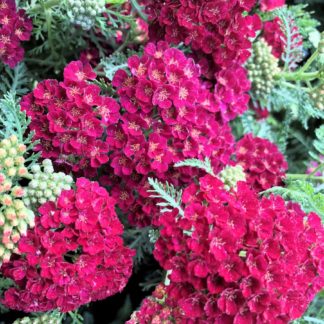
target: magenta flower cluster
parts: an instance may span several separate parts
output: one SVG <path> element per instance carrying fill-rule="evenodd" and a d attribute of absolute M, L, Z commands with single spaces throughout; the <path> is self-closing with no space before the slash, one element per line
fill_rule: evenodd
<path fill-rule="evenodd" d="M 42 157 L 53 159 L 55 165 L 78 174 L 92 176 L 96 173 L 97 168 L 108 161 L 109 146 L 102 137 L 107 126 L 113 124 L 119 120 L 119 106 L 114 99 L 100 95 L 101 90 L 99 86 L 89 83 L 97 77 L 88 62 L 84 64 L 80 61 L 70 63 L 64 70 L 64 82 L 59 82 L 51 79 L 40 82 L 33 92 L 23 97 L 21 107 L 32 120 L 30 127 L 35 133 L 34 139 L 41 142 L 35 149 L 42 151 Z"/>
<path fill-rule="evenodd" d="M 29 312 L 42 312 L 57 309 L 63 312 L 71 311 L 89 302 L 106 298 L 121 291 L 127 283 L 132 271 L 132 263 L 133 251 L 123 245 L 122 237 L 123 227 L 118 218 L 115 211 L 115 200 L 96 182 L 91 182 L 84 178 L 78 178 L 75 189 L 62 192 L 56 203 L 48 202 L 42 205 L 39 209 L 40 216 L 36 217 L 36 223 L 35 228 L 31 230 L 20 240 L 18 248 L 21 255 L 13 258 L 10 262 L 3 265 L 2 270 L 3 274 L 14 281 L 17 286 L 8 289 L 4 295 L 3 304 L 9 308 Z"/>
<path fill-rule="evenodd" d="M 24 54 L 24 50 L 21 46 L 21 41 L 27 41 L 30 39 L 33 26 L 32 21 L 25 16 L 25 11 L 21 9 L 17 11 L 15 0 L 0 0 L 0 61 L 8 65 L 13 69 L 23 58 Z"/>
<path fill-rule="evenodd" d="M 200 73 L 199 67 L 179 50 L 168 46 L 166 42 L 160 42 L 156 45 L 151 43 L 146 46 L 142 57 L 134 56 L 128 60 L 130 75 L 124 70 L 117 71 L 112 83 L 116 89 L 124 112 L 118 123 L 109 127 L 107 140 L 112 150 L 111 161 L 112 173 L 117 177 L 112 178 L 113 188 L 113 195 L 120 201 L 125 201 L 120 206 L 125 212 L 131 208 L 130 218 L 131 222 L 140 225 L 149 225 L 158 213 L 158 209 L 148 196 L 147 190 L 148 186 L 147 179 L 151 174 L 162 180 L 166 180 L 178 186 L 188 182 L 195 171 L 190 169 L 186 175 L 181 175 L 181 171 L 173 168 L 174 163 L 189 158 L 210 158 L 216 170 L 220 170 L 228 162 L 233 151 L 234 140 L 228 125 L 222 121 L 219 114 L 219 106 L 209 91 L 203 87 L 199 79 Z M 134 203 L 135 192 L 139 193 Z"/>
<path fill-rule="evenodd" d="M 259 198 L 256 192 L 245 182 L 239 182 L 236 190 L 227 191 L 223 189 L 223 183 L 215 177 L 208 175 L 200 178 L 198 185 L 193 183 L 183 192 L 184 216 L 180 216 L 177 209 L 172 212 L 165 213 L 160 219 L 161 235 L 156 244 L 154 255 L 164 269 L 168 270 L 170 283 L 166 288 L 166 304 L 172 309 L 180 308 L 180 314 L 175 323 L 194 323 L 198 320 L 207 323 L 231 323 L 238 324 L 261 323 L 286 323 L 301 316 L 316 293 L 322 288 L 324 278 L 322 257 L 324 249 L 322 237 L 324 233 L 320 218 L 314 213 L 306 215 L 296 203 L 287 203 L 280 197 L 274 196 Z"/>
<path fill-rule="evenodd" d="M 261 27 L 261 19 L 256 15 L 243 15 L 244 12 L 249 12 L 256 2 L 255 0 L 234 1 L 221 1 L 217 0 L 205 1 L 178 0 L 174 1 L 169 0 L 165 1 L 145 0 L 146 9 L 151 21 L 150 30 L 150 39 L 155 40 L 162 39 L 172 44 L 182 43 L 191 47 L 195 60 L 201 67 L 203 76 L 211 80 L 216 80 L 214 92 L 215 98 L 219 104 L 225 120 L 230 120 L 243 113 L 248 107 L 249 96 L 246 94 L 250 87 L 246 72 L 242 65 L 250 57 L 251 43 L 250 38 L 255 37 L 256 33 Z"/>
<path fill-rule="evenodd" d="M 236 143 L 236 152 L 235 152 L 237 161 L 243 168 L 247 176 L 247 182 L 257 191 L 262 191 L 278 185 L 283 185 L 282 181 L 288 168 L 288 164 L 283 155 L 278 149 L 276 145 L 265 139 L 255 137 L 251 134 L 247 134 L 240 140 Z"/>

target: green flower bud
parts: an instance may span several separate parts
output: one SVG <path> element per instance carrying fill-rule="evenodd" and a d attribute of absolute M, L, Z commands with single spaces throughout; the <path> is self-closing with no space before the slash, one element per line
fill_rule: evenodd
<path fill-rule="evenodd" d="M 319 85 L 309 93 L 310 97 L 312 100 L 316 108 L 322 111 L 324 111 L 324 83 L 323 83 Z"/>
<path fill-rule="evenodd" d="M 252 91 L 256 97 L 262 101 L 264 100 L 266 101 L 273 88 L 275 84 L 274 76 L 280 71 L 278 65 L 278 59 L 273 56 L 271 52 L 271 47 L 267 44 L 265 40 L 261 38 L 256 42 L 253 45 L 252 55 L 248 61 L 246 66 L 248 73 L 249 78 L 252 83 Z"/>
<path fill-rule="evenodd" d="M 232 188 L 236 189 L 237 182 L 240 181 L 244 181 L 246 180 L 246 176 L 243 169 L 241 165 L 238 165 L 234 166 L 227 166 L 217 175 L 224 184 L 224 189 L 229 190 Z"/>
<path fill-rule="evenodd" d="M 67 0 L 67 6 L 68 16 L 73 24 L 81 26 L 84 30 L 88 30 L 92 28 L 95 23 L 95 19 L 103 13 L 105 9 L 105 0 Z"/>
<path fill-rule="evenodd" d="M 39 165 L 38 164 L 34 164 L 31 168 L 31 172 L 33 173 L 37 173 L 41 171 L 41 169 Z"/>

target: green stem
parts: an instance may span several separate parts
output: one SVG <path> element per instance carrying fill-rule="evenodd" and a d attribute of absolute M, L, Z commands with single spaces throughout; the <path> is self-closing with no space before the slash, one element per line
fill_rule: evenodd
<path fill-rule="evenodd" d="M 295 72 L 291 73 L 289 72 L 284 72 L 280 73 L 275 76 L 275 79 L 280 79 L 282 78 L 286 80 L 287 81 L 310 81 L 315 79 L 319 77 L 321 73 L 319 72 L 321 71 L 316 71 L 314 72 L 305 72 L 299 73 L 301 72 Z"/>
<path fill-rule="evenodd" d="M 324 163 L 321 164 L 312 171 L 309 175 L 312 175 L 310 176 L 314 175 L 323 168 L 324 168 Z"/>
<path fill-rule="evenodd" d="M 286 179 L 291 180 L 310 180 L 319 182 L 323 182 L 324 184 L 324 177 L 320 176 L 317 176 L 305 174 L 286 174 Z"/>
<path fill-rule="evenodd" d="M 138 14 L 144 21 L 148 21 L 148 19 L 147 15 L 143 13 L 141 6 L 138 4 L 137 0 L 130 0 L 132 7 L 136 10 Z"/>
<path fill-rule="evenodd" d="M 115 53 L 122 52 L 128 45 L 130 40 L 130 36 L 131 32 L 129 30 L 126 35 L 126 37 L 124 41 L 115 51 Z"/>
<path fill-rule="evenodd" d="M 311 65 L 317 58 L 319 54 L 318 48 L 311 56 L 307 61 L 296 73 L 302 73 L 306 72 Z"/>
<path fill-rule="evenodd" d="M 305 91 L 305 92 L 309 92 L 310 90 L 309 88 L 297 86 L 297 85 L 284 81 L 281 83 L 286 86 L 288 88 L 296 89 L 299 90 L 301 89 Z"/>
<path fill-rule="evenodd" d="M 60 3 L 63 1 L 59 0 L 48 0 L 47 2 L 40 4 L 37 5 L 33 7 L 29 10 L 30 13 L 34 13 L 43 12 L 45 10 L 50 9 L 55 6 L 60 5 Z"/>
<path fill-rule="evenodd" d="M 52 16 L 51 9 L 46 9 L 45 11 L 46 21 L 47 31 L 49 44 L 51 51 L 51 57 L 55 58 L 55 47 L 53 43 L 52 28 Z"/>

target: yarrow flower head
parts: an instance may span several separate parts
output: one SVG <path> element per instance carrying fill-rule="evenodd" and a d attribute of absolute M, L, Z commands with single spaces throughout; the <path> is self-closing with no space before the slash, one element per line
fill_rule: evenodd
<path fill-rule="evenodd" d="M 22 236 L 26 235 L 28 227 L 34 227 L 34 213 L 26 206 L 22 200 L 25 194 L 25 189 L 18 182 L 28 176 L 28 171 L 24 164 L 25 164 L 24 155 L 26 151 L 26 146 L 18 141 L 18 138 L 13 134 L 9 139 L 3 139 L 0 143 L 0 228 L 0 265 L 4 262 L 8 262 L 12 252 L 16 250 L 18 242 Z"/>
<path fill-rule="evenodd" d="M 96 183 L 80 177 L 76 183 L 76 189 L 63 191 L 56 202 L 48 202 L 42 205 L 39 209 L 40 216 L 36 218 L 36 224 L 34 230 L 29 230 L 27 236 L 20 240 L 18 250 L 21 256 L 12 257 L 11 261 L 3 265 L 2 270 L 3 274 L 15 282 L 16 286 L 5 291 L 3 302 L 6 307 L 27 312 L 42 312 L 55 309 L 65 312 L 73 310 L 84 304 L 97 300 L 106 298 L 122 290 L 131 276 L 133 251 L 123 246 L 123 241 L 120 236 L 123 232 L 123 228 L 115 212 L 115 200 L 108 195 L 107 191 Z"/>
<path fill-rule="evenodd" d="M 140 225 L 149 225 L 157 214 L 157 207 L 148 198 L 148 177 L 152 175 L 160 179 L 165 179 L 177 186 L 186 183 L 197 170 L 188 170 L 187 174 L 182 176 L 179 170 L 173 168 L 174 163 L 190 158 L 202 158 L 209 157 L 217 171 L 227 163 L 233 150 L 233 138 L 229 126 L 221 120 L 218 106 L 208 90 L 203 87 L 199 79 L 200 73 L 199 68 L 192 59 L 186 57 L 182 51 L 168 46 L 165 42 L 160 42 L 156 45 L 150 43 L 146 46 L 142 57 L 133 56 L 128 59 L 129 74 L 124 70 L 120 70 L 115 74 L 112 84 L 116 89 L 124 112 L 118 122 L 108 127 L 107 132 L 107 140 L 113 152 L 110 157 L 110 167 L 113 171 L 108 168 L 106 173 L 116 175 L 112 179 L 102 178 L 108 185 L 113 185 L 112 194 L 118 201 L 119 207 L 124 211 L 130 211 L 131 222 Z"/>
<path fill-rule="evenodd" d="M 169 309 L 170 323 L 192 323 L 199 321 L 210 323 L 287 323 L 303 314 L 316 293 L 323 287 L 324 275 L 321 264 L 323 252 L 323 238 L 324 230 L 319 217 L 313 213 L 306 215 L 296 203 L 287 203 L 279 196 L 261 197 L 244 182 L 238 182 L 236 190 L 225 191 L 223 182 L 210 175 L 199 178 L 199 184 L 193 183 L 183 192 L 182 199 L 183 217 L 177 209 L 163 214 L 160 219 L 161 230 L 160 237 L 155 246 L 154 255 L 164 269 L 168 271 L 170 283 L 166 286 L 162 305 L 153 307 L 150 299 L 144 302 L 144 309 L 135 314 L 135 323 L 150 323 L 140 320 L 136 322 L 136 318 L 145 318 L 147 308 L 150 319 L 159 318 L 162 311 Z M 176 313 L 171 312 L 179 308 Z"/>
<path fill-rule="evenodd" d="M 246 134 L 236 145 L 236 157 L 237 161 L 243 168 L 247 176 L 247 181 L 255 190 L 260 191 L 268 189 L 274 186 L 282 184 L 282 180 L 285 176 L 285 172 L 288 168 L 288 165 L 282 153 L 278 149 L 276 145 L 265 139 L 255 137 L 251 134 Z"/>
<path fill-rule="evenodd" d="M 24 54 L 24 50 L 21 45 L 21 41 L 27 41 L 30 39 L 32 28 L 32 21 L 25 16 L 25 11 L 21 9 L 17 11 L 16 5 L 14 0 L 0 0 L 0 61 L 8 65 L 13 69 L 23 58 Z"/>
<path fill-rule="evenodd" d="M 256 15 L 244 15 L 243 13 L 250 11 L 255 4 L 256 0 L 239 1 L 201 0 L 195 1 L 179 0 L 175 1 L 149 0 L 144 0 L 145 7 L 151 21 L 150 30 L 150 40 L 164 40 L 170 44 L 178 44 L 184 42 L 184 44 L 191 47 L 193 56 L 202 69 L 202 75 L 208 79 L 216 80 L 214 92 L 215 98 L 222 107 L 223 118 L 230 120 L 247 110 L 249 98 L 247 94 L 250 86 L 245 70 L 242 65 L 250 55 L 251 43 L 250 39 L 256 36 L 256 31 L 261 28 L 261 19 Z"/>
<path fill-rule="evenodd" d="M 100 95 L 100 87 L 90 82 L 97 77 L 88 62 L 84 64 L 80 61 L 73 61 L 64 70 L 64 81 L 60 83 L 56 80 L 46 80 L 39 83 L 32 93 L 28 94 L 22 98 L 21 107 L 31 119 L 30 129 L 35 132 L 34 140 L 40 140 L 40 144 L 36 146 L 36 150 L 41 151 L 42 157 L 53 159 L 54 165 L 83 175 L 93 176 L 98 168 L 108 161 L 108 144 L 103 138 L 104 130 L 110 125 L 116 123 L 119 118 L 119 106 L 114 99 Z"/>

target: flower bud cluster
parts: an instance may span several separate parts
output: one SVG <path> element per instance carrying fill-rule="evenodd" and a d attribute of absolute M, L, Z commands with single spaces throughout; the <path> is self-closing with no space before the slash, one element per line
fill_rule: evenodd
<path fill-rule="evenodd" d="M 224 184 L 224 189 L 229 190 L 232 188 L 236 188 L 238 180 L 239 181 L 246 181 L 246 176 L 244 172 L 243 168 L 240 164 L 235 166 L 227 166 L 217 175 Z"/>
<path fill-rule="evenodd" d="M 319 85 L 311 92 L 310 91 L 310 96 L 316 108 L 317 108 L 322 111 L 324 111 L 324 83 L 323 83 Z"/>
<path fill-rule="evenodd" d="M 17 319 L 13 324 L 60 324 L 62 321 L 59 313 L 57 312 L 53 312 L 51 313 L 47 313 L 40 315 L 42 316 L 34 317 L 25 317 Z"/>
<path fill-rule="evenodd" d="M 23 156 L 26 151 L 26 146 L 20 143 L 15 135 L 14 135 L 7 139 L 3 139 L 0 143 L 0 263 L 9 261 L 11 254 L 15 249 L 20 237 L 26 234 L 28 226 L 34 226 L 34 215 L 32 211 L 28 209 L 21 199 L 25 193 L 24 189 L 19 185 L 17 180 L 22 177 L 26 177 L 28 173 L 27 169 L 24 165 L 25 160 Z"/>
<path fill-rule="evenodd" d="M 263 38 L 253 44 L 253 50 L 252 55 L 247 64 L 248 74 L 249 78 L 252 83 L 252 90 L 257 98 L 266 98 L 270 94 L 275 82 L 274 76 L 280 71 L 278 65 L 278 59 L 272 55 L 271 51 L 272 51 L 271 47 L 270 47 Z"/>
<path fill-rule="evenodd" d="M 105 9 L 105 0 L 68 0 L 68 13 L 72 23 L 81 26 L 84 30 L 88 30 L 92 28 L 95 22 L 95 18 L 103 13 Z"/>
<path fill-rule="evenodd" d="M 24 197 L 24 203 L 28 206 L 36 208 L 48 201 L 55 201 L 58 196 L 60 195 L 63 190 L 70 190 L 73 180 L 71 176 L 67 175 L 63 172 L 55 173 L 51 160 L 45 159 L 42 163 L 42 168 L 40 165 L 36 164 L 31 167 L 31 173 L 32 171 L 31 180 L 26 189 L 26 193 Z"/>

